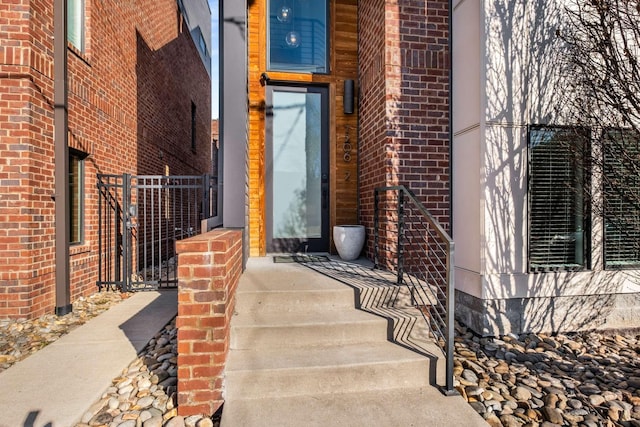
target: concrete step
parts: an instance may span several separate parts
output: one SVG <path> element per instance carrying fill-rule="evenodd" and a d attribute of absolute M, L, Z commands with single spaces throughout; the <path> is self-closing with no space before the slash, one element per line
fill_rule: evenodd
<path fill-rule="evenodd" d="M 262 259 L 253 258 L 248 261 L 250 265 L 241 276 L 239 285 L 238 292 L 267 291 L 298 290 L 312 290 L 343 289 L 344 285 L 334 280 L 327 280 L 327 277 L 320 274 L 315 274 L 311 269 L 296 263 L 290 263 L 274 264 L 268 256 Z"/>
<path fill-rule="evenodd" d="M 233 318 L 231 326 L 231 349 L 261 349 L 289 347 L 319 346 L 326 345 L 342 345 L 352 343 L 383 341 L 387 340 L 387 320 L 376 316 L 352 309 L 346 310 L 295 312 L 284 310 L 280 312 L 262 312 L 254 311 L 243 313 L 237 313 Z"/>
<path fill-rule="evenodd" d="M 383 277 L 358 276 L 356 267 L 351 271 L 346 266 L 337 281 L 297 264 L 274 264 L 268 259 L 251 258 L 239 284 L 236 309 L 231 325 L 231 347 L 225 371 L 225 399 L 221 427 L 281 426 L 345 426 L 354 427 L 487 425 L 461 397 L 444 397 L 438 389 L 429 385 L 435 380 L 433 363 L 439 363 L 443 357 L 428 334 L 428 326 L 419 310 L 415 308 L 408 289 L 391 284 Z"/>
<path fill-rule="evenodd" d="M 385 341 L 377 343 L 354 344 L 335 346 L 286 348 L 258 351 L 254 350 L 234 351 L 233 357 L 227 365 L 226 374 L 227 381 L 226 394 L 229 399 L 295 396 L 314 393 L 319 394 L 341 392 L 359 392 L 368 390 L 409 387 L 420 387 L 429 385 L 429 360 L 423 356 Z"/>
<path fill-rule="evenodd" d="M 483 419 L 460 397 L 445 397 L 433 387 L 378 390 L 359 392 L 290 396 L 278 398 L 240 399 L 232 399 L 227 401 L 224 406 L 221 423 L 221 427 L 264 427 L 268 426 L 289 427 L 324 427 L 328 426 L 361 427 L 417 426 L 442 427 L 457 426 L 474 427 L 487 426 Z"/>
<path fill-rule="evenodd" d="M 284 289 L 264 291 L 245 291 L 237 293 L 236 312 L 243 312 L 256 311 L 265 312 L 304 312 L 312 310 L 322 310 L 327 311 L 353 309 L 354 305 L 354 295 L 352 290 L 343 285 L 340 289 Z"/>
<path fill-rule="evenodd" d="M 423 287 L 392 284 L 380 284 L 375 286 L 363 287 L 358 288 L 358 292 L 360 304 L 359 307 L 364 308 L 406 308 L 413 307 L 417 305 L 430 305 L 436 302 L 436 297 L 429 287 L 423 284 Z"/>
<path fill-rule="evenodd" d="M 438 292 L 426 282 L 418 280 L 414 277 L 405 284 L 397 284 L 397 275 L 383 270 L 373 269 L 373 264 L 361 265 L 334 261 L 326 263 L 315 263 L 307 264 L 308 268 L 346 284 L 353 288 L 356 292 L 357 306 L 364 309 L 371 308 L 406 308 L 418 305 L 430 305 L 436 301 Z"/>

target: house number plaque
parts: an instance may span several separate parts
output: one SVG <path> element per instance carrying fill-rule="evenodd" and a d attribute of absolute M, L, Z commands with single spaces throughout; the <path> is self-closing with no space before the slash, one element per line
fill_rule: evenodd
<path fill-rule="evenodd" d="M 345 126 L 345 134 L 343 146 L 343 158 L 346 163 L 349 163 L 351 160 L 351 156 L 352 146 L 350 142 L 350 126 L 346 125 L 348 126 Z"/>

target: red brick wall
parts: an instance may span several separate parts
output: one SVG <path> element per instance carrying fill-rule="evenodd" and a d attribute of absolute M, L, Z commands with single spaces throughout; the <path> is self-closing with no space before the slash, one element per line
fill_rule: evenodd
<path fill-rule="evenodd" d="M 360 81 L 359 108 L 359 175 L 360 223 L 367 227 L 367 235 L 372 236 L 371 228 L 373 223 L 374 188 L 385 185 L 387 163 L 385 148 L 387 143 L 386 122 L 385 52 L 385 0 L 366 0 L 359 2 L 358 15 L 359 25 L 359 47 L 358 54 Z M 373 247 L 373 239 L 369 238 L 367 242 L 367 251 L 370 255 Z"/>
<path fill-rule="evenodd" d="M 179 300 L 177 324 L 178 331 L 178 406 L 180 414 L 184 416 L 202 414 L 210 416 L 224 403 L 222 397 L 224 368 L 229 348 L 230 324 L 235 304 L 235 292 L 242 270 L 242 231 L 218 229 L 177 243 L 178 258 Z"/>
<path fill-rule="evenodd" d="M 448 0 L 423 1 L 397 0 L 362 0 L 359 4 L 359 34 L 360 100 L 360 220 L 368 229 L 370 237 L 373 224 L 373 190 L 380 185 L 405 185 L 416 193 L 417 197 L 445 227 L 449 229 L 449 208 L 448 75 Z M 373 239 L 368 239 L 367 253 L 372 254 Z"/>
<path fill-rule="evenodd" d="M 187 29 L 182 27 L 175 0 L 87 1 L 86 49 L 83 53 L 69 48 L 69 146 L 86 153 L 84 181 L 85 185 L 84 243 L 71 248 L 71 300 L 94 291 L 97 278 L 97 204 L 96 173 L 123 174 L 200 174 L 209 172 L 210 128 L 210 81 Z M 17 0 L 0 4 L 0 317 L 33 317 L 52 312 L 55 305 L 54 209 L 53 74 L 53 8 L 50 0 Z M 197 106 L 196 151 L 191 148 L 191 102 Z"/>
<path fill-rule="evenodd" d="M 52 52 L 52 21 L 45 19 L 48 7 L 35 1 L 31 7 L 27 1 L 22 2 L 0 2 L 0 316 L 4 317 L 8 315 L 28 316 L 32 306 L 35 312 L 42 313 L 53 297 L 53 238 L 44 237 L 53 234 L 53 162 L 53 115 L 52 111 L 53 65 L 51 58 L 42 52 Z"/>

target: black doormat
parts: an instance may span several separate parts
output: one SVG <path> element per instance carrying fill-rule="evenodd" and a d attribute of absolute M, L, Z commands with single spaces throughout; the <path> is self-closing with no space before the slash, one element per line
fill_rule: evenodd
<path fill-rule="evenodd" d="M 273 256 L 274 263 L 295 263 L 318 262 L 327 262 L 331 260 L 325 255 L 319 255 L 303 254 L 305 255 L 297 254 L 293 254 L 289 255 L 277 255 Z"/>

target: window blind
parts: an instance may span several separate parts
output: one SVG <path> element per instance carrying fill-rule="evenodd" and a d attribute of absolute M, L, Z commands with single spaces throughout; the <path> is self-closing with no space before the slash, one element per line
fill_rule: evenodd
<path fill-rule="evenodd" d="M 586 267 L 588 236 L 586 232 L 585 197 L 585 151 L 589 137 L 588 132 L 582 129 L 553 127 L 530 127 L 529 136 L 529 206 L 530 210 L 529 241 L 529 261 L 531 271 L 554 269 L 573 269 Z"/>
<path fill-rule="evenodd" d="M 605 238 L 604 249 L 605 268 L 613 268 L 636 267 L 640 266 L 640 209 L 639 205 L 640 191 L 640 178 L 638 171 L 640 160 L 640 138 L 633 130 L 617 129 L 606 130 L 603 140 L 603 176 Z"/>

